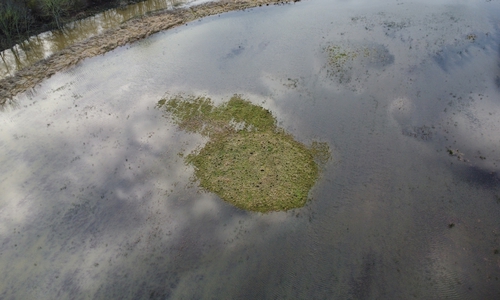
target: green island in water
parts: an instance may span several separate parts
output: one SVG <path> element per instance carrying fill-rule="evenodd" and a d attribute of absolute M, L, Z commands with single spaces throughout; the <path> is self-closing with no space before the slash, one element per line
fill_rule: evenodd
<path fill-rule="evenodd" d="M 178 95 L 173 97 L 163 99 L 158 102 L 157 108 L 164 110 L 182 130 L 199 133 L 210 138 L 205 146 L 185 157 L 186 162 L 194 166 L 195 174 L 202 188 L 216 194 L 221 198 L 241 209 L 260 212 L 281 211 L 302 207 L 307 203 L 309 191 L 318 179 L 321 165 L 330 160 L 330 149 L 327 143 L 314 142 L 309 147 L 297 141 L 290 135 L 276 125 L 276 120 L 270 111 L 254 104 L 236 95 L 227 102 L 216 107 L 210 98 Z"/>

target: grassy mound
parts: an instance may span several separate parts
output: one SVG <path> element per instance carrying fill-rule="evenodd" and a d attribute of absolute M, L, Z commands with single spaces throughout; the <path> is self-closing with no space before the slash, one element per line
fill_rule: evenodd
<path fill-rule="evenodd" d="M 292 136 L 277 127 L 275 119 L 269 111 L 237 96 L 232 97 L 228 103 L 216 107 L 208 97 L 186 98 L 178 96 L 173 98 L 160 100 L 158 106 L 170 113 L 173 119 L 183 130 L 200 133 L 210 137 L 209 142 L 200 150 L 187 156 L 186 161 L 195 167 L 195 174 L 203 188 L 218 195 L 224 200 L 242 209 L 263 212 L 285 210 L 304 206 L 307 200 L 309 191 L 318 178 L 319 170 L 315 158 L 324 161 L 329 155 L 329 147 L 325 144 L 315 142 L 312 147 L 308 147 L 294 140 Z"/>

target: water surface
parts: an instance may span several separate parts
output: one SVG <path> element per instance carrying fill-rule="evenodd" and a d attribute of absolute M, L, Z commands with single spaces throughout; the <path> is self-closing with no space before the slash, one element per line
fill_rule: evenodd
<path fill-rule="evenodd" d="M 56 298 L 251 299 L 494 299 L 500 297 L 500 203 L 499 154 L 500 136 L 499 1 L 437 1 L 348 1 L 314 0 L 279 6 L 271 6 L 206 18 L 88 60 L 45 81 L 33 91 L 22 95 L 0 115 L 0 232 L 0 296 L 6 299 Z M 210 96 L 218 104 L 236 93 L 272 111 L 280 125 L 302 142 L 321 140 L 330 143 L 334 156 L 310 194 L 311 200 L 303 209 L 265 214 L 240 211 L 192 183 L 193 170 L 181 158 L 206 142 L 202 136 L 181 132 L 153 106 L 166 94 L 181 93 Z M 361 54 L 337 66 L 330 63 L 332 46 Z"/>

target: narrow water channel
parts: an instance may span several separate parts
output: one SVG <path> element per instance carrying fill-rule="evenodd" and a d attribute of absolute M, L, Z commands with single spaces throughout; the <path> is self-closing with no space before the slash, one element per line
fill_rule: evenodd
<path fill-rule="evenodd" d="M 451 299 L 500 299 L 500 1 L 477 1 L 309 0 L 285 5 L 260 7 L 207 17 L 83 61 L 64 72 L 57 73 L 28 92 L 16 96 L 0 114 L 0 299 Z M 310 194 L 310 200 L 304 208 L 265 214 L 243 211 L 200 189 L 193 175 L 195 170 L 183 158 L 208 142 L 204 136 L 179 130 L 164 112 L 155 108 L 160 98 L 178 94 L 209 96 L 217 105 L 237 94 L 271 111 L 282 128 L 307 145 L 313 140 L 329 143 L 333 155 Z"/>

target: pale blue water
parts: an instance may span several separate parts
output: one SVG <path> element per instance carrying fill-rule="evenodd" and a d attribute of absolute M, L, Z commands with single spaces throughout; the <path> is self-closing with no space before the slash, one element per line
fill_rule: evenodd
<path fill-rule="evenodd" d="M 335 1 L 317 0 L 224 14 L 200 20 L 88 60 L 66 72 L 51 77 L 33 91 L 17 98 L 17 107 L 9 107 L 0 115 L 0 298 L 11 299 L 99 298 L 116 299 L 495 299 L 500 297 L 500 150 L 500 106 L 499 1 Z M 220 103 L 236 93 L 273 111 L 281 126 L 305 143 L 318 140 L 330 143 L 334 156 L 310 195 L 312 199 L 304 209 L 262 215 L 238 210 L 211 194 L 202 192 L 191 180 L 192 169 L 185 165 L 179 153 L 187 154 L 203 144 L 202 137 L 178 131 L 154 106 L 163 95 L 179 93 L 206 95 Z M 328 63 L 328 49 L 334 46 L 359 54 L 337 68 Z"/>

